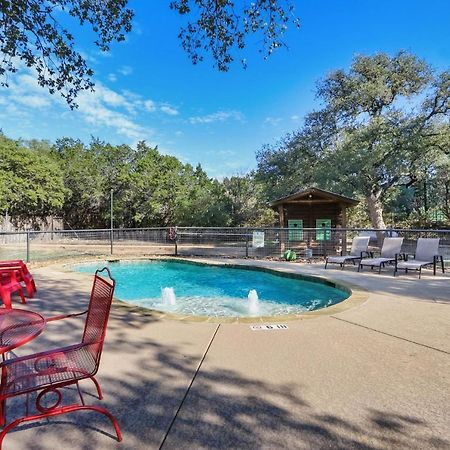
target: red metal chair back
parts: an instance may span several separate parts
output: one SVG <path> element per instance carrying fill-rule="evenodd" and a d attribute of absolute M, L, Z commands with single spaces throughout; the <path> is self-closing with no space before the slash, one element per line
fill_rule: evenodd
<path fill-rule="evenodd" d="M 97 270 L 95 274 L 85 325 L 82 342 L 87 348 L 98 365 L 105 337 L 107 324 L 115 287 L 115 281 L 112 277 L 109 269 L 105 267 L 101 270 Z M 102 271 L 107 271 L 110 281 L 98 275 Z"/>

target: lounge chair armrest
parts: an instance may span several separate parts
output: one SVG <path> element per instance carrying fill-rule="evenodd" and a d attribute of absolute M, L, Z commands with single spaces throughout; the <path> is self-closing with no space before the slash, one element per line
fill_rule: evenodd
<path fill-rule="evenodd" d="M 408 261 L 408 260 L 410 256 L 415 259 L 416 258 L 416 254 L 414 253 L 404 253 L 404 260 L 407 261 Z"/>
<path fill-rule="evenodd" d="M 397 264 L 398 261 L 402 260 L 406 261 L 407 260 L 406 258 L 406 254 L 404 253 L 396 253 L 395 256 L 395 263 Z"/>
<path fill-rule="evenodd" d="M 60 320 L 68 318 L 72 318 L 75 317 L 80 316 L 87 313 L 89 311 L 87 310 L 79 313 L 77 313 L 62 315 L 54 316 L 46 319 L 46 322 L 48 322 Z"/>

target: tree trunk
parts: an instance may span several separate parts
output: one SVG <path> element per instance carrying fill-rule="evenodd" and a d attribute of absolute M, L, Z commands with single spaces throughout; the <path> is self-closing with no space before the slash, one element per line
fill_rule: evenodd
<path fill-rule="evenodd" d="M 383 206 L 381 200 L 380 201 L 381 192 L 376 192 L 378 193 L 373 193 L 366 197 L 366 200 L 368 205 L 369 213 L 372 225 L 376 229 L 385 229 L 386 227 L 383 216 Z"/>

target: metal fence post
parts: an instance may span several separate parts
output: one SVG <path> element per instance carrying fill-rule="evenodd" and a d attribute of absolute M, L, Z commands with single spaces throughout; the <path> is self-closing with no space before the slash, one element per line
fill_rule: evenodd
<path fill-rule="evenodd" d="M 26 234 L 26 262 L 29 263 L 30 261 L 30 234 L 28 231 Z"/>
<path fill-rule="evenodd" d="M 248 230 L 246 230 L 246 247 L 245 255 L 248 259 L 249 253 L 249 237 Z"/>
<path fill-rule="evenodd" d="M 113 206 L 113 190 L 111 187 L 110 194 L 110 252 L 112 256 L 113 254 L 113 233 L 114 225 Z"/>

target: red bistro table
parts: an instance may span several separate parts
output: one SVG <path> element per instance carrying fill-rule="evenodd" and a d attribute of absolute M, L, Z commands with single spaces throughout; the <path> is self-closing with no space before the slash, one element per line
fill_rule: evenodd
<path fill-rule="evenodd" d="M 38 313 L 18 308 L 10 309 L 0 308 L 0 354 L 4 357 L 5 353 L 29 342 L 35 338 L 44 330 L 46 323 L 45 318 Z"/>

